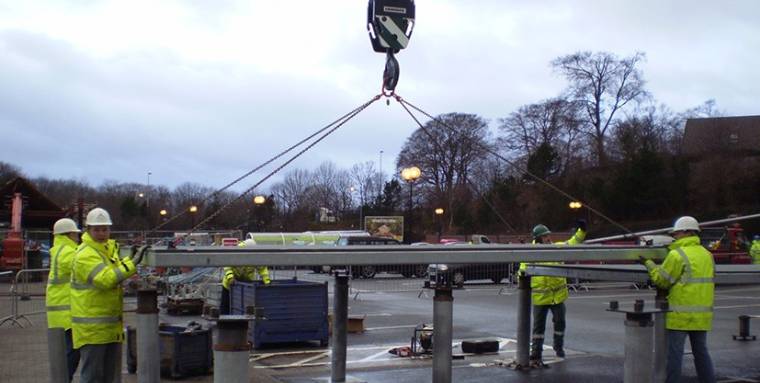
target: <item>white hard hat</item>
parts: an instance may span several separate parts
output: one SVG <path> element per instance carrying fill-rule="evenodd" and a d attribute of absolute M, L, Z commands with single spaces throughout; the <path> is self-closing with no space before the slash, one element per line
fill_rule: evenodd
<path fill-rule="evenodd" d="M 78 228 L 76 222 L 69 218 L 62 218 L 55 222 L 53 229 L 53 233 L 54 235 L 70 233 L 77 233 L 82 232 Z"/>
<path fill-rule="evenodd" d="M 243 247 L 249 247 L 254 246 L 256 245 L 256 241 L 254 239 L 250 238 L 243 241 L 242 246 Z"/>
<path fill-rule="evenodd" d="M 694 231 L 699 232 L 700 230 L 698 221 L 694 218 L 690 216 L 683 216 L 676 220 L 670 232 L 689 231 Z"/>
<path fill-rule="evenodd" d="M 109 225 L 107 226 L 113 225 L 109 213 L 105 209 L 99 208 L 94 208 L 87 214 L 86 221 L 86 226 L 104 226 Z"/>

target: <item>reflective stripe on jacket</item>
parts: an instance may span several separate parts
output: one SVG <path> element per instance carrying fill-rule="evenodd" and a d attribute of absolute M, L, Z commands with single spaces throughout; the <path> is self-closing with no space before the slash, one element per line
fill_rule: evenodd
<path fill-rule="evenodd" d="M 568 295 L 567 283 L 565 278 L 561 277 L 537 276 L 531 278 L 532 301 L 533 305 L 552 305 L 562 303 L 567 299 Z M 556 245 L 573 245 L 581 243 L 585 238 L 586 233 L 579 228 L 574 235 L 566 241 L 562 242 L 555 242 Z M 562 262 L 537 262 L 536 265 L 549 265 L 562 264 Z M 520 272 L 523 273 L 527 267 L 527 263 L 520 263 Z"/>
<path fill-rule="evenodd" d="M 64 234 L 59 234 L 54 236 L 54 245 L 50 250 L 50 268 L 46 293 L 46 305 L 48 328 L 63 328 L 67 330 L 71 328 L 70 297 L 70 283 L 73 258 L 77 247 L 77 243 Z"/>
<path fill-rule="evenodd" d="M 760 240 L 754 240 L 752 243 L 750 250 L 750 254 L 752 259 L 753 264 L 760 264 Z"/>
<path fill-rule="evenodd" d="M 71 311 L 74 347 L 78 349 L 85 344 L 104 344 L 123 341 L 124 337 L 122 315 L 123 293 L 120 283 L 137 272 L 135 266 L 129 258 L 119 259 L 118 244 L 113 240 L 109 240 L 105 243 L 100 243 L 93 240 L 89 233 L 85 233 L 74 257 L 71 285 Z"/>
<path fill-rule="evenodd" d="M 651 279 L 658 287 L 669 290 L 668 297 L 669 311 L 666 315 L 666 328 L 671 330 L 700 331 L 710 331 L 712 325 L 714 294 L 714 260 L 712 254 L 700 244 L 700 239 L 696 236 L 688 236 L 675 241 L 669 246 L 670 250 L 662 265 L 658 266 L 651 259 L 645 262 Z"/>

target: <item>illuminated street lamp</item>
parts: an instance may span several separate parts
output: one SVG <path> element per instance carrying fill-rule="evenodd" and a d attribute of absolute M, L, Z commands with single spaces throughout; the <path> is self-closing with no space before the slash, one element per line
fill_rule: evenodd
<path fill-rule="evenodd" d="M 444 210 L 443 208 L 436 208 L 434 211 L 438 225 L 438 240 L 440 243 L 440 240 L 442 232 L 442 225 L 443 227 L 442 221 Z"/>
<path fill-rule="evenodd" d="M 575 201 L 573 201 L 568 204 L 569 208 L 576 210 L 581 208 L 583 206 L 581 202 Z"/>
<path fill-rule="evenodd" d="M 265 203 L 267 198 L 261 195 L 256 195 L 253 200 L 254 204 L 259 205 L 261 205 Z"/>
<path fill-rule="evenodd" d="M 415 166 L 402 169 L 401 173 L 401 177 L 409 184 L 409 193 L 408 216 L 408 229 L 409 235 L 408 242 L 411 243 L 412 239 L 412 215 L 413 193 L 413 185 L 416 180 L 421 176 L 421 170 Z"/>
<path fill-rule="evenodd" d="M 189 211 L 191 214 L 191 229 L 195 227 L 195 216 L 198 211 L 198 207 L 196 205 L 192 205 L 189 207 Z"/>
<path fill-rule="evenodd" d="M 168 213 L 166 209 L 161 209 L 159 213 L 162 216 L 166 216 Z"/>

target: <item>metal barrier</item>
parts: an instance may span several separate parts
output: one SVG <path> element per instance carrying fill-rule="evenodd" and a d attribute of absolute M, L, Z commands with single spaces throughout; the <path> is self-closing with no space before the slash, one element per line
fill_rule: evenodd
<path fill-rule="evenodd" d="M 22 269 L 16 274 L 10 289 L 11 309 L 10 315 L 0 318 L 0 327 L 7 323 L 13 326 L 24 328 L 24 320 L 29 327 L 35 325 L 27 316 L 37 315 L 46 313 L 45 304 L 45 296 L 49 269 Z"/>

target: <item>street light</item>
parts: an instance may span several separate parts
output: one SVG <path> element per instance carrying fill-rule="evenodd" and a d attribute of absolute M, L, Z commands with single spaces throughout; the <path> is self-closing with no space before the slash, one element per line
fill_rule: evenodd
<path fill-rule="evenodd" d="M 408 223 L 409 237 L 408 242 L 411 243 L 412 239 L 412 215 L 413 193 L 413 184 L 421 175 L 421 170 L 415 166 L 402 169 L 401 173 L 401 177 L 409 184 L 409 190 Z"/>
<path fill-rule="evenodd" d="M 573 201 L 568 204 L 569 208 L 576 210 L 581 208 L 583 206 L 581 202 L 575 201 Z"/>
<path fill-rule="evenodd" d="M 197 213 L 198 209 L 199 208 L 195 205 L 191 205 L 189 208 L 189 212 L 191 213 L 191 230 L 194 226 L 195 228 L 195 214 Z"/>
<path fill-rule="evenodd" d="M 253 200 L 254 204 L 259 205 L 261 205 L 265 203 L 267 198 L 261 195 L 256 195 Z"/>
<path fill-rule="evenodd" d="M 436 208 L 434 211 L 435 214 L 438 222 L 438 241 L 440 242 L 442 231 L 442 217 L 444 213 L 444 209 L 442 208 Z"/>
<path fill-rule="evenodd" d="M 159 213 L 162 216 L 166 216 L 168 213 L 166 209 L 161 209 Z"/>

